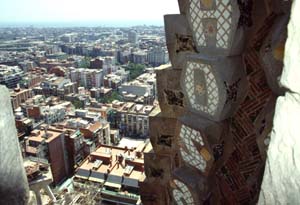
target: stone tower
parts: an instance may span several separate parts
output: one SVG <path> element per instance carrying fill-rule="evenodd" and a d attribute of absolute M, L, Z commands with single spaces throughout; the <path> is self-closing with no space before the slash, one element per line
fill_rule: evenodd
<path fill-rule="evenodd" d="M 276 99 L 285 92 L 278 81 L 283 67 L 283 59 L 291 2 L 283 0 L 178 0 L 181 14 L 165 16 L 165 25 L 167 44 L 171 62 L 171 67 L 164 67 L 157 71 L 158 89 L 158 96 L 161 112 L 150 119 L 150 137 L 153 148 L 153 152 L 145 156 L 145 170 L 147 179 L 141 186 L 142 201 L 144 205 L 189 204 L 257 204 L 265 163 L 267 149 L 270 139 Z"/>

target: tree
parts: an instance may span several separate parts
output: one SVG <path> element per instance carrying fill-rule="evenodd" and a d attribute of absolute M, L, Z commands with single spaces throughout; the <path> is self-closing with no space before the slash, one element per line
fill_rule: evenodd
<path fill-rule="evenodd" d="M 128 65 L 124 67 L 125 69 L 126 70 L 130 72 L 129 77 L 131 80 L 136 79 L 139 75 L 143 74 L 146 66 L 142 64 L 138 64 L 130 63 Z"/>
<path fill-rule="evenodd" d="M 104 103 L 110 103 L 114 101 L 115 100 L 123 101 L 122 100 L 122 96 L 116 91 L 112 91 L 111 95 L 109 96 L 107 96 L 98 100 L 101 102 Z"/>
<path fill-rule="evenodd" d="M 79 67 L 82 68 L 89 68 L 90 67 L 90 63 L 91 57 L 84 57 L 84 59 L 80 62 Z"/>
<path fill-rule="evenodd" d="M 72 103 L 76 109 L 80 109 L 84 108 L 83 102 L 79 100 L 76 100 L 73 102 Z"/>

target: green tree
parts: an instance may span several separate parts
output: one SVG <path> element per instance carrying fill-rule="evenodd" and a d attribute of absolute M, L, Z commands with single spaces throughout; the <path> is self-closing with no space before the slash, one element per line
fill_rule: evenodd
<path fill-rule="evenodd" d="M 88 56 L 84 57 L 84 59 L 80 62 L 79 67 L 82 68 L 89 68 L 90 67 L 90 63 L 91 57 L 86 57 Z"/>
<path fill-rule="evenodd" d="M 115 100 L 123 101 L 122 100 L 122 96 L 116 91 L 112 91 L 111 95 L 109 96 L 103 97 L 105 98 L 100 98 L 99 101 L 103 103 L 110 103 L 114 101 Z"/>
<path fill-rule="evenodd" d="M 73 102 L 72 103 L 76 109 L 80 109 L 84 108 L 83 102 L 79 100 L 76 100 Z"/>
<path fill-rule="evenodd" d="M 144 73 L 145 69 L 146 66 L 142 64 L 138 64 L 130 63 L 124 67 L 125 69 L 126 70 L 130 72 L 129 76 L 130 80 L 132 80 L 136 78 L 140 75 Z"/>

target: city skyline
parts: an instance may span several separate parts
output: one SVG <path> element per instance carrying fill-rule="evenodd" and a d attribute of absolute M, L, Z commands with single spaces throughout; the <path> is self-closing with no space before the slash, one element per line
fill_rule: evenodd
<path fill-rule="evenodd" d="M 152 1 L 138 0 L 118 1 L 120 0 L 100 1 L 94 0 L 80 1 L 62 0 L 64 1 L 54 0 L 44 0 L 46 1 L 30 0 L 26 1 L 14 0 L 10 1 L 6 0 L 1 0 L 2 11 L 0 14 L 0 27 L 11 26 L 52 26 L 56 27 L 73 26 L 118 26 L 123 27 L 141 25 L 163 25 L 163 15 L 167 13 L 171 14 L 179 13 L 177 2 L 176 0 L 170 0 L 160 1 L 156 0 Z"/>

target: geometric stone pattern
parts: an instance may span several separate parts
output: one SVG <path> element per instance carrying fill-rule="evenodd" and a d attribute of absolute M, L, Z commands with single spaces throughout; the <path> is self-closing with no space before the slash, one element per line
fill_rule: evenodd
<path fill-rule="evenodd" d="M 195 44 L 199 53 L 205 53 L 209 55 L 227 56 L 240 55 L 244 48 L 244 28 L 241 23 L 246 18 L 241 18 L 240 11 L 243 7 L 243 2 L 234 0 L 179 0 L 180 12 L 185 15 L 193 33 Z"/>
<path fill-rule="evenodd" d="M 186 55 L 186 66 L 183 70 L 181 77 L 181 87 L 188 103 L 186 109 L 203 117 L 216 121 L 221 121 L 233 115 L 237 109 L 237 105 L 244 99 L 245 94 L 244 89 L 247 89 L 247 80 L 241 56 L 228 57 L 208 58 L 206 56 L 193 54 L 193 55 Z"/>
<path fill-rule="evenodd" d="M 193 200 L 192 196 L 186 185 L 181 182 L 177 180 L 174 180 L 174 184 L 175 183 L 177 187 L 178 188 L 173 190 L 173 195 L 175 202 L 176 200 L 177 205 L 181 205 L 188 204 L 193 205 L 195 204 Z M 183 199 L 185 203 L 182 202 Z"/>
<path fill-rule="evenodd" d="M 228 155 L 229 150 L 227 145 L 232 144 L 232 140 L 228 134 L 228 125 L 225 123 L 217 123 L 201 118 L 194 114 L 188 113 L 179 119 L 176 128 L 175 135 L 175 139 L 177 139 L 178 145 L 179 155 L 180 153 L 179 163 L 177 167 L 186 166 L 187 169 L 191 169 L 205 177 L 209 176 L 213 167 L 214 163 L 224 160 L 227 157 L 223 154 L 225 153 Z"/>
<path fill-rule="evenodd" d="M 201 64 L 194 62 L 189 62 L 188 60 L 187 65 L 185 80 L 184 84 L 186 87 L 187 92 L 188 96 L 187 96 L 192 107 L 196 110 L 205 112 L 214 115 L 218 107 L 219 97 L 219 89 L 218 91 L 217 83 L 214 76 L 211 72 L 211 66 L 209 65 Z M 195 86 L 195 80 L 194 78 L 195 74 L 194 70 L 197 70 L 202 71 L 205 76 L 207 76 L 205 85 L 201 84 Z M 195 92 L 199 95 L 203 95 L 205 92 L 207 96 L 207 105 L 205 106 L 198 103 L 197 104 Z M 206 88 L 205 90 L 205 86 L 206 84 Z"/>
<path fill-rule="evenodd" d="M 230 0 L 226 0 L 222 1 L 221 0 L 209 1 L 190 0 L 190 15 L 193 31 L 195 34 L 195 39 L 199 47 L 203 46 L 207 46 L 207 41 L 206 39 L 212 36 L 216 36 L 216 48 L 222 48 L 227 49 L 229 44 L 228 40 L 232 31 L 232 6 L 229 4 Z M 210 19 L 210 22 L 204 22 L 205 19 Z M 216 23 L 213 23 L 212 19 L 216 19 Z M 212 5 L 215 4 L 215 6 Z"/>
<path fill-rule="evenodd" d="M 264 164 L 256 139 L 259 137 L 256 132 L 255 123 L 260 113 L 268 104 L 269 100 L 272 96 L 272 93 L 267 84 L 262 66 L 259 63 L 258 51 L 252 50 L 245 55 L 245 61 L 249 73 L 248 76 L 250 80 L 250 85 L 248 94 L 245 100 L 240 106 L 240 108 L 232 120 L 232 129 L 234 148 L 235 149 L 229 159 L 217 170 L 216 174 L 218 183 L 220 186 L 221 192 L 225 193 L 229 193 L 230 197 L 226 197 L 229 202 L 234 204 L 236 203 L 240 204 L 249 203 L 257 200 L 260 183 L 260 179 L 262 175 Z"/>
<path fill-rule="evenodd" d="M 211 189 L 207 186 L 207 178 L 196 172 L 195 171 L 184 166 L 181 166 L 183 167 L 174 170 L 173 173 L 173 178 L 170 182 L 170 194 L 172 197 L 172 201 L 176 204 L 185 204 L 196 205 L 205 203 L 206 202 L 209 195 L 207 191 Z M 192 179 L 194 180 L 189 180 Z"/>
<path fill-rule="evenodd" d="M 257 202 L 260 188 L 261 180 L 263 174 L 265 161 L 264 162 L 262 150 L 260 150 L 257 143 L 257 139 L 262 138 L 266 138 L 269 133 L 258 134 L 256 129 L 257 125 L 257 120 L 261 117 L 261 113 L 268 107 L 271 100 L 275 101 L 274 95 L 268 85 L 266 76 L 264 71 L 264 67 L 260 60 L 260 56 L 259 49 L 267 35 L 271 30 L 274 21 L 270 17 L 275 14 L 265 17 L 265 20 L 260 23 L 259 29 L 256 29 L 256 34 L 253 38 L 253 40 L 244 56 L 244 62 L 246 66 L 247 73 L 247 77 L 249 80 L 249 87 L 246 98 L 234 116 L 232 122 L 232 130 L 234 145 L 234 151 L 229 159 L 217 170 L 216 174 L 221 193 L 231 193 L 226 197 L 226 201 L 231 204 L 251 204 Z M 261 128 L 265 123 L 272 124 L 273 118 L 266 118 L 267 122 L 261 122 Z M 274 112 L 274 107 L 264 114 L 267 115 L 271 112 Z"/>
<path fill-rule="evenodd" d="M 271 131 L 275 106 L 275 102 L 280 91 L 269 82 L 278 82 L 277 78 L 281 75 L 284 44 L 287 36 L 283 33 L 287 22 L 281 21 L 277 3 L 282 1 L 240 0 L 179 0 L 180 15 L 169 15 L 165 17 L 167 45 L 171 61 L 172 68 L 158 70 L 158 98 L 161 109 L 161 116 L 165 118 L 173 118 L 177 120 L 174 131 L 160 131 L 164 129 L 172 129 L 162 123 L 156 123 L 157 129 L 150 132 L 151 142 L 154 148 L 153 159 L 155 163 L 145 161 L 145 167 L 149 164 L 165 174 L 147 176 L 146 185 L 155 187 L 158 181 L 170 181 L 166 188 L 169 194 L 164 197 L 160 196 L 161 204 L 169 204 L 173 202 L 177 204 L 257 204 L 264 169 L 267 149 Z M 272 65 L 276 65 L 276 74 L 272 73 Z M 267 50 L 270 38 L 271 51 Z M 153 190 L 153 196 L 157 196 L 157 192 Z M 286 7 L 283 12 L 288 15 Z M 165 163 L 158 163 L 161 159 Z M 162 164 L 169 164 L 163 168 Z M 170 158 L 170 162 L 165 161 Z"/>
<path fill-rule="evenodd" d="M 188 149 L 188 154 L 182 147 L 180 150 L 184 161 L 192 166 L 197 168 L 198 169 L 202 172 L 204 172 L 206 168 L 206 162 L 203 156 L 200 155 L 198 150 L 197 149 L 194 144 L 195 142 L 200 144 L 203 148 L 204 144 L 204 143 L 200 132 L 192 129 L 184 125 L 182 125 L 180 133 L 180 137 L 186 147 L 187 151 Z"/>

